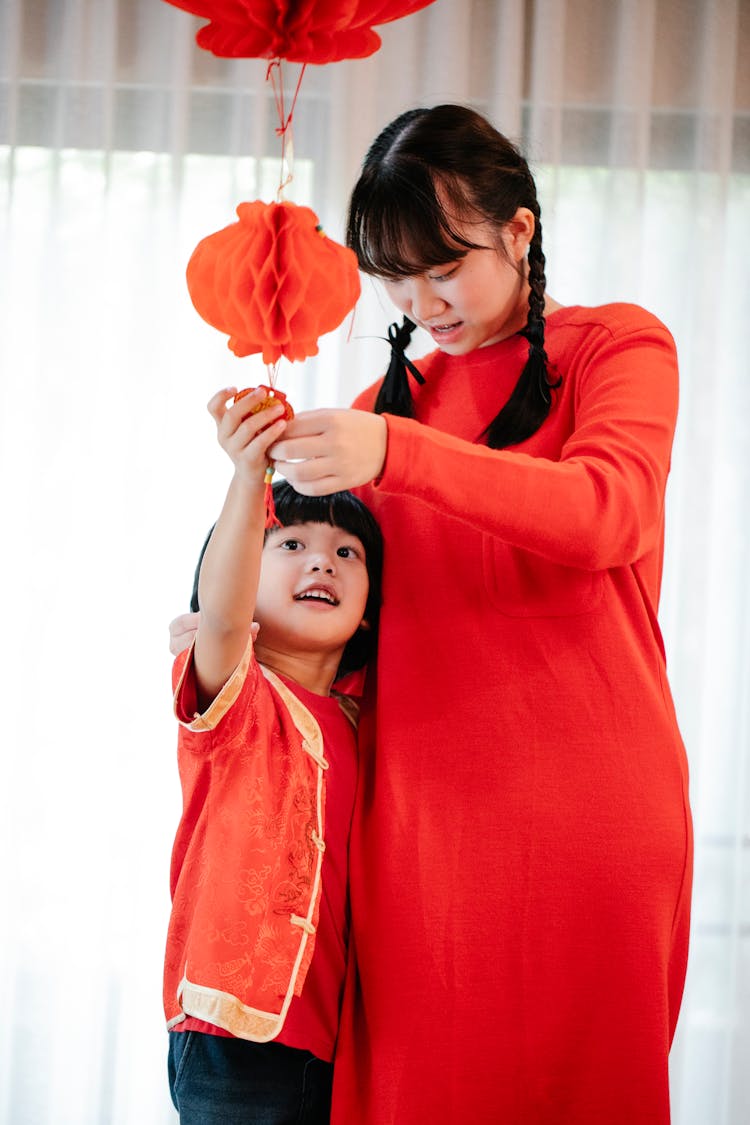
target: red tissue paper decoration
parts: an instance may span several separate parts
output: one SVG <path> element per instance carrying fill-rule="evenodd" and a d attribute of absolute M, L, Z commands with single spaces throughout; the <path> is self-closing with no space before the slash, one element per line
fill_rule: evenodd
<path fill-rule="evenodd" d="M 291 62 L 321 64 L 368 56 L 380 49 L 381 39 L 371 26 L 392 22 L 427 6 L 435 0 L 166 0 L 175 6 L 210 21 L 208 25 L 200 29 L 195 38 L 199 46 L 220 57 L 249 57 L 287 60 Z"/>
<path fill-rule="evenodd" d="M 327 238 L 312 209 L 286 201 L 278 203 L 241 202 L 237 209 L 238 221 L 204 238 L 196 247 L 187 265 L 187 287 L 196 310 L 209 324 L 230 336 L 228 346 L 239 357 L 261 352 L 264 363 L 275 364 L 282 355 L 292 361 L 318 354 L 317 337 L 335 329 L 355 305 L 361 290 L 356 256 L 353 251 Z"/>

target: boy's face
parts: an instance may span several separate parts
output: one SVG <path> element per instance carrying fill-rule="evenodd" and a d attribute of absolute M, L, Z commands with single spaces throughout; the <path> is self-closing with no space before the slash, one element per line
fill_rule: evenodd
<path fill-rule="evenodd" d="M 254 619 L 260 624 L 262 643 L 274 648 L 298 651 L 341 651 L 362 623 L 369 591 L 369 584 L 364 547 L 357 536 L 327 523 L 310 522 L 275 528 L 267 534 L 262 554 L 260 578 Z"/>

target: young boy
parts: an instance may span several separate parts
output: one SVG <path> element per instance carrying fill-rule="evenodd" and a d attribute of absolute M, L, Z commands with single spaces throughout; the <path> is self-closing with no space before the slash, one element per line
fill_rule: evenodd
<path fill-rule="evenodd" d="M 283 405 L 252 413 L 265 394 L 260 389 L 233 401 L 232 389 L 219 392 L 209 404 L 221 445 L 235 465 L 224 506 L 199 563 L 199 622 L 193 645 L 174 661 L 175 712 L 180 723 L 178 755 L 184 805 L 172 855 L 172 909 L 165 962 L 164 1005 L 170 1034 L 169 1085 L 182 1125 L 306 1122 L 321 1125 L 329 1120 L 332 1065 L 347 946 L 347 845 L 356 781 L 356 739 L 351 707 L 330 691 L 337 677 L 365 664 L 374 647 L 383 543 L 376 523 L 366 508 L 349 492 L 314 498 L 300 497 L 286 482 L 273 487 L 280 526 L 265 531 L 264 475 L 268 448 L 284 432 Z"/>

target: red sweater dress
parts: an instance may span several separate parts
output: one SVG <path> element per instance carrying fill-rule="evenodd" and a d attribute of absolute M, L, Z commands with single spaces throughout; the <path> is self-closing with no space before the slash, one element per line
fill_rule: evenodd
<path fill-rule="evenodd" d="M 416 420 L 388 417 L 388 450 L 382 477 L 360 491 L 382 525 L 386 548 L 376 700 L 363 716 L 360 777 L 351 842 L 352 949 L 335 1068 L 333 1123 L 339 1125 L 665 1125 L 669 1120 L 667 1057 L 682 993 L 687 956 L 692 847 L 686 760 L 666 677 L 664 650 L 656 616 L 662 565 L 665 489 L 677 407 L 677 367 L 673 340 L 659 320 L 633 305 L 560 309 L 547 319 L 547 348 L 553 370 L 563 377 L 547 421 L 527 442 L 506 451 L 489 451 L 480 435 L 510 394 L 526 357 L 527 341 L 514 337 L 457 358 L 437 352 L 419 362 L 427 383 L 415 388 Z M 376 387 L 354 404 L 371 409 Z"/>

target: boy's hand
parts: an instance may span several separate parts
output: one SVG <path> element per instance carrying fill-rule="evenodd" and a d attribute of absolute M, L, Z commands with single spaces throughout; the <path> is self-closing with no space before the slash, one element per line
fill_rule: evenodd
<path fill-rule="evenodd" d="M 284 419 L 285 409 L 282 402 L 257 412 L 258 403 L 265 399 L 267 392 L 261 388 L 254 389 L 229 406 L 227 405 L 237 393 L 237 388 L 226 388 L 216 393 L 209 402 L 207 408 L 216 423 L 218 442 L 235 465 L 236 475 L 259 487 L 263 487 L 263 476 L 269 460 L 267 451 L 270 445 L 281 437 L 287 424 Z"/>

